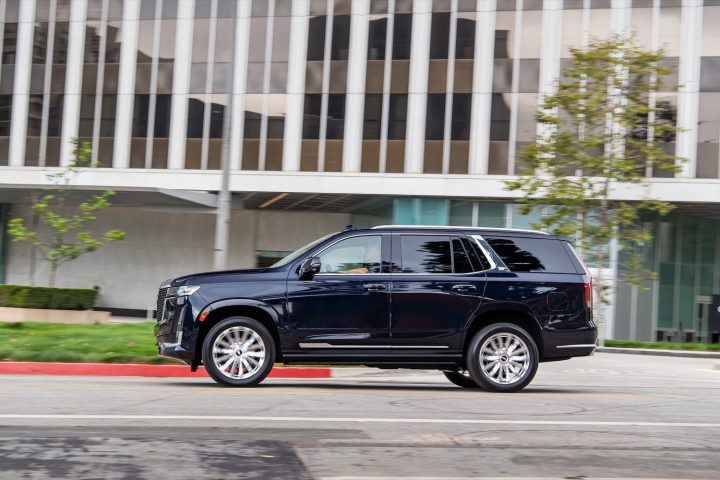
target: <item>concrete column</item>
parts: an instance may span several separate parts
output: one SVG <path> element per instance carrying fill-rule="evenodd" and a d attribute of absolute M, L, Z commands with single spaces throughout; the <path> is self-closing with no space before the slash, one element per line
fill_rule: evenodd
<path fill-rule="evenodd" d="M 295 0 L 292 4 L 291 30 L 289 54 L 284 141 L 282 171 L 299 171 L 300 167 L 304 105 L 304 95 L 305 85 L 310 4 L 309 0 Z"/>
<path fill-rule="evenodd" d="M 427 93 L 432 9 L 432 0 L 414 0 L 413 5 L 412 32 L 408 90 L 408 101 L 405 158 L 405 173 L 423 173 Z"/>
<path fill-rule="evenodd" d="M 31 73 L 33 41 L 35 10 L 35 2 L 27 1 L 20 3 L 19 10 L 14 82 L 8 166 L 20 166 L 24 165 L 29 102 L 30 77 Z"/>
<path fill-rule="evenodd" d="M 87 5 L 87 0 L 72 0 L 71 6 L 65 86 L 60 153 L 60 166 L 69 165 L 73 158 L 73 146 L 70 139 L 77 138 L 78 134 L 82 85 L 82 75 L 84 56 L 85 24 Z"/>
<path fill-rule="evenodd" d="M 556 91 L 555 83 L 560 73 L 560 61 L 562 25 L 562 10 L 563 4 L 562 0 L 544 0 L 543 7 L 543 15 L 541 55 L 539 74 L 539 88 L 538 105 L 543 105 L 545 95 L 553 95 Z M 552 126 L 539 123 L 537 127 L 537 133 L 539 137 L 547 140 L 554 130 Z"/>
<path fill-rule="evenodd" d="M 346 172 L 359 172 L 361 168 L 361 161 L 364 109 L 364 105 L 367 61 L 367 53 L 369 22 L 370 0 L 354 0 L 352 4 L 350 32 L 350 43 L 348 59 L 345 117 L 342 170 Z"/>
<path fill-rule="evenodd" d="M 488 174 L 489 137 L 492 93 L 492 80 L 494 49 L 495 14 L 496 0 L 478 0 L 476 14 L 475 46 L 473 70 L 473 80 L 469 150 L 469 174 Z"/>
<path fill-rule="evenodd" d="M 184 169 L 187 126 L 188 104 L 192 55 L 194 16 L 194 0 L 179 0 L 176 27 L 175 60 L 174 62 L 170 134 L 168 146 L 168 169 Z"/>
<path fill-rule="evenodd" d="M 233 89 L 231 115 L 232 115 L 230 145 L 230 170 L 241 170 L 242 149 L 243 147 L 245 104 L 244 100 L 246 88 L 251 8 L 251 0 L 238 0 L 236 13 L 237 19 L 237 26 L 233 62 L 234 73 L 233 80 Z"/>
<path fill-rule="evenodd" d="M 684 0 L 682 10 L 682 24 L 680 61 L 678 71 L 678 82 L 680 86 L 678 93 L 677 125 L 680 130 L 677 134 L 676 155 L 685 159 L 682 165 L 682 170 L 675 176 L 686 178 L 694 178 L 696 173 L 697 135 L 699 104 L 699 89 L 701 57 L 702 21 L 702 0 Z"/>
<path fill-rule="evenodd" d="M 138 38 L 140 6 L 140 0 L 127 0 L 124 5 L 123 12 L 123 23 L 121 31 L 122 42 L 120 59 L 115 127 L 113 162 L 113 168 L 129 168 L 134 100 Z"/>

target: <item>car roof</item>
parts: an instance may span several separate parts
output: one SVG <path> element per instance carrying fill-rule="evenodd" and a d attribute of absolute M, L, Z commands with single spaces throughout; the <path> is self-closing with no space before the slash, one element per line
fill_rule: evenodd
<path fill-rule="evenodd" d="M 483 227 L 453 226 L 421 225 L 382 225 L 370 228 L 369 230 L 376 231 L 421 232 L 431 230 L 435 232 L 448 232 L 472 234 L 480 235 L 485 234 L 493 234 L 501 236 L 521 236 L 551 238 L 555 237 L 545 232 L 536 230 Z"/>

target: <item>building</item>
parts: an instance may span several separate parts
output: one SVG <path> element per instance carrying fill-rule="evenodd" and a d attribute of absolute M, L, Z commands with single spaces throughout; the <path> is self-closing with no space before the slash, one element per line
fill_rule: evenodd
<path fill-rule="evenodd" d="M 720 29 L 720 0 L 202 0 L 0 0 L 0 225 L 12 214 L 28 216 L 30 203 L 46 182 L 47 168 L 68 164 L 72 137 L 89 141 L 99 168 L 79 173 L 77 197 L 109 187 L 118 193 L 97 226 L 126 230 L 127 240 L 60 267 L 59 285 L 100 288 L 99 306 L 143 311 L 152 308 L 157 285 L 167 277 L 212 268 L 216 196 L 220 188 L 223 122 L 231 93 L 229 149 L 233 202 L 229 267 L 265 266 L 306 242 L 350 223 L 361 226 L 391 223 L 528 227 L 535 217 L 520 215 L 503 183 L 514 174 L 517 154 L 535 135 L 534 111 L 540 94 L 548 91 L 569 56 L 570 47 L 631 30 L 647 48 L 664 46 L 681 88 L 657 94 L 672 109 L 681 132 L 669 147 L 689 161 L 675 178 L 649 171 L 650 194 L 681 205 L 670 217 L 646 220 L 658 237 L 646 260 L 660 275 L 647 289 L 617 288 L 605 335 L 612 339 L 706 338 L 711 295 L 720 292 Z M 0 252 L 0 282 L 24 284 L 45 282 L 45 267 L 24 244 L 9 244 L 6 236 Z M 628 199 L 643 198 L 641 186 L 620 193 Z M 604 272 L 612 276 L 618 264 L 616 248 Z"/>

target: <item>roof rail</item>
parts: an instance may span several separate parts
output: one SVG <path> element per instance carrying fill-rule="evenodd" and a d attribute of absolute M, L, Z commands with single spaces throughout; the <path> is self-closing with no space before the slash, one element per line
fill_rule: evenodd
<path fill-rule="evenodd" d="M 551 235 L 546 232 L 528 229 L 518 229 L 494 227 L 482 227 L 460 226 L 449 226 L 427 225 L 381 225 L 370 228 L 376 230 L 399 228 L 411 228 L 434 229 L 461 230 L 483 230 L 515 232 L 532 233 L 546 235 Z"/>

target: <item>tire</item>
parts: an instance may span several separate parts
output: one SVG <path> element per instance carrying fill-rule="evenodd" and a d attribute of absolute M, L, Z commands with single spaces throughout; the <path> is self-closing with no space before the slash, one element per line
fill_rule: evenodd
<path fill-rule="evenodd" d="M 263 381 L 272 370 L 275 358 L 276 347 L 272 336 L 265 326 L 251 318 L 238 316 L 223 320 L 210 329 L 203 343 L 202 352 L 203 363 L 208 374 L 218 383 L 225 386 L 240 387 L 248 387 L 256 385 Z"/>
<path fill-rule="evenodd" d="M 466 371 L 460 369 L 455 371 L 443 371 L 443 373 L 448 380 L 454 384 L 460 387 L 465 388 L 479 388 L 479 386 L 469 375 Z"/>
<path fill-rule="evenodd" d="M 536 373 L 539 361 L 539 355 L 536 343 L 530 335 L 522 328 L 516 325 L 508 323 L 495 323 L 481 329 L 473 338 L 466 353 L 466 362 L 470 375 L 481 388 L 493 392 L 516 392 L 521 390 L 531 382 Z"/>

